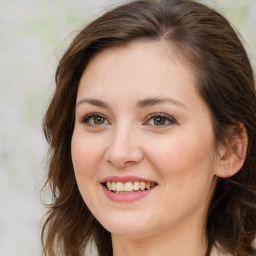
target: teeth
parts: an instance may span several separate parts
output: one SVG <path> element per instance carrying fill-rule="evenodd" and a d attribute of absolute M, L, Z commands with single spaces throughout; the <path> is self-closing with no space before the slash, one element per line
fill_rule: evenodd
<path fill-rule="evenodd" d="M 140 184 L 140 188 L 141 190 L 145 190 L 146 186 L 145 182 L 141 182 Z"/>
<path fill-rule="evenodd" d="M 123 182 L 117 182 L 111 181 L 113 182 L 108 181 L 106 184 L 106 187 L 110 190 L 120 193 L 128 192 L 132 192 L 140 190 L 143 191 L 143 190 L 147 190 L 155 186 L 156 185 L 155 183 L 139 182 L 140 181 L 121 183 Z"/>
<path fill-rule="evenodd" d="M 112 190 L 116 190 L 116 182 L 112 182 Z"/>
<path fill-rule="evenodd" d="M 116 185 L 116 191 L 120 192 L 123 191 L 124 191 L 124 184 L 120 182 L 117 182 Z"/>
<path fill-rule="evenodd" d="M 133 190 L 136 191 L 138 191 L 140 188 L 140 182 L 136 181 L 137 182 L 134 182 L 133 186 Z"/>
<path fill-rule="evenodd" d="M 112 190 L 112 183 L 111 182 L 107 182 L 106 185 L 109 190 Z"/>
<path fill-rule="evenodd" d="M 124 191 L 128 191 L 126 192 L 131 191 L 133 190 L 133 186 L 132 182 L 126 182 L 124 185 Z"/>

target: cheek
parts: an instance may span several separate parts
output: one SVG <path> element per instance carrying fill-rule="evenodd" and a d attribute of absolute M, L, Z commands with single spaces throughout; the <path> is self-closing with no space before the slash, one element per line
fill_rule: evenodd
<path fill-rule="evenodd" d="M 81 135 L 78 133 L 74 132 L 72 139 L 71 146 L 71 152 L 74 169 L 76 174 L 78 174 L 84 176 L 88 176 L 93 174 L 96 170 L 95 166 L 99 163 L 101 158 L 103 154 L 102 143 L 97 143 L 97 139 L 95 142 L 95 139 L 90 137 L 91 136 L 85 136 Z"/>
<path fill-rule="evenodd" d="M 213 177 L 214 179 L 212 157 L 214 152 L 211 146 L 211 143 L 205 144 L 198 143 L 196 139 L 185 139 L 181 141 L 179 138 L 159 145 L 158 149 L 151 153 L 152 159 L 155 169 L 157 169 L 163 186 L 162 188 L 164 192 L 162 193 L 161 200 L 165 201 L 164 210 L 166 215 L 175 215 L 178 219 L 180 215 L 189 214 L 199 209 L 206 208 L 211 196 L 213 187 L 212 188 Z M 175 213 L 172 209 L 176 209 Z"/>
<path fill-rule="evenodd" d="M 100 156 L 99 147 L 97 143 L 92 143 L 96 141 L 87 136 L 83 136 L 75 131 L 72 138 L 71 145 L 71 153 L 74 170 L 77 183 L 80 192 L 86 205 L 91 209 L 95 209 L 94 200 L 96 195 L 95 184 L 99 185 L 98 184 L 98 165 L 100 162 Z"/>
<path fill-rule="evenodd" d="M 194 132 L 193 136 L 182 134 L 182 136 L 174 136 L 168 140 L 168 138 L 157 145 L 157 151 L 155 147 L 149 146 L 151 158 L 152 162 L 161 175 L 166 179 L 170 178 L 171 183 L 176 177 L 175 181 L 180 180 L 181 183 L 186 181 L 191 183 L 196 182 L 201 183 L 202 179 L 206 179 L 213 175 L 213 161 L 215 153 L 213 141 L 210 137 L 206 136 L 200 140 L 200 135 L 195 133 Z"/>

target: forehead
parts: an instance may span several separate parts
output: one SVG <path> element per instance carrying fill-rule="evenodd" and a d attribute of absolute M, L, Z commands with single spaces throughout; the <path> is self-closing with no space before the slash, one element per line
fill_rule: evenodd
<path fill-rule="evenodd" d="M 176 82 L 182 83 L 181 79 L 187 81 L 185 82 L 194 85 L 196 80 L 191 68 L 180 56 L 175 48 L 164 42 L 160 41 L 154 41 L 148 42 L 142 41 L 138 41 L 122 46 L 114 47 L 106 49 L 96 54 L 89 62 L 80 80 L 79 89 L 82 85 L 87 87 L 87 90 L 93 89 L 108 90 L 114 85 L 116 90 L 129 90 L 136 82 L 137 88 L 141 88 L 143 84 L 147 84 L 147 89 L 154 87 L 149 85 L 154 84 L 157 90 L 161 89 L 161 84 L 167 84 L 171 86 Z"/>

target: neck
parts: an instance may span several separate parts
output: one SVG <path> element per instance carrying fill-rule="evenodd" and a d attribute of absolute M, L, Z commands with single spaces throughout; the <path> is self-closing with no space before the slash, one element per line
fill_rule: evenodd
<path fill-rule="evenodd" d="M 207 241 L 203 227 L 199 228 L 195 225 L 191 225 L 191 223 L 185 223 L 185 221 L 182 225 L 167 232 L 163 233 L 162 232 L 151 236 L 143 236 L 135 238 L 131 236 L 126 236 L 112 235 L 113 252 L 113 256 L 153 256 L 157 255 L 180 256 L 205 256 L 207 247 Z"/>

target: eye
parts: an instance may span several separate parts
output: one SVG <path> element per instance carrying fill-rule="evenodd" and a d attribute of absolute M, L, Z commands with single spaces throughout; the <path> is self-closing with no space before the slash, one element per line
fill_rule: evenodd
<path fill-rule="evenodd" d="M 168 115 L 161 113 L 153 113 L 155 114 L 151 114 L 147 119 L 145 124 L 153 126 L 166 126 L 177 123 L 176 122 L 175 119 Z"/>
<path fill-rule="evenodd" d="M 87 115 L 83 118 L 82 123 L 84 123 L 89 126 L 97 126 L 108 125 L 109 123 L 107 119 L 102 115 L 98 113 L 92 113 Z"/>

